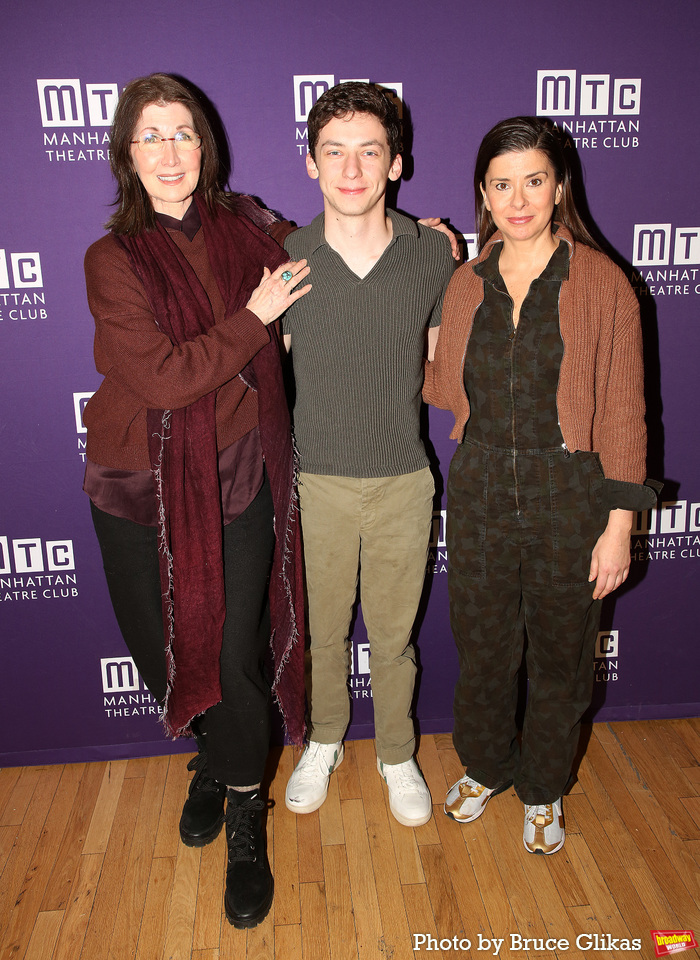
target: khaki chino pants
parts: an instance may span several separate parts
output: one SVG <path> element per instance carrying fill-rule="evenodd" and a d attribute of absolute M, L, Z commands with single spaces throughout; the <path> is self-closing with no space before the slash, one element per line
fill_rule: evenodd
<path fill-rule="evenodd" d="M 307 689 L 310 707 L 310 740 L 329 744 L 342 740 L 350 720 L 348 680 L 350 662 L 349 629 L 358 586 L 369 643 L 377 754 L 384 763 L 395 764 L 411 759 L 415 748 L 414 726 L 411 711 L 416 669 L 411 635 L 424 583 L 433 506 L 434 484 L 429 467 L 411 474 L 379 478 L 350 478 L 301 473 L 299 491 L 304 550 L 310 641 L 310 668 L 307 672 Z"/>

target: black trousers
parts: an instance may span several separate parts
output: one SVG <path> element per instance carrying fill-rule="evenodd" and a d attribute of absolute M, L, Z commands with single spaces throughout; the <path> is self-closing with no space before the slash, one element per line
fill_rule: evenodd
<path fill-rule="evenodd" d="M 205 712 L 196 724 L 206 743 L 208 776 L 232 786 L 248 786 L 262 781 L 270 738 L 270 686 L 264 670 L 270 630 L 267 588 L 274 544 L 273 507 L 268 480 L 242 515 L 224 527 L 223 542 L 226 612 L 220 661 L 222 701 Z M 157 544 L 157 529 L 107 514 L 91 504 L 93 521 L 100 547 L 111 600 L 122 636 L 149 691 L 162 703 L 166 692 L 166 663 Z"/>

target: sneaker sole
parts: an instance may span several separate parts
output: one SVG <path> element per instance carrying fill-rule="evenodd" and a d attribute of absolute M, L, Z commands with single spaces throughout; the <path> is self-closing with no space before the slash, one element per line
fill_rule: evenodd
<path fill-rule="evenodd" d="M 446 809 L 446 806 L 443 807 L 444 812 L 447 817 L 459 823 L 464 824 L 472 822 L 480 817 L 483 813 L 488 802 L 494 797 L 503 792 L 512 786 L 513 781 L 509 780 L 504 783 L 493 791 L 488 797 L 477 813 L 469 817 L 461 818 Z"/>
<path fill-rule="evenodd" d="M 556 853 L 561 850 L 564 845 L 565 841 L 565 836 L 558 845 L 554 848 L 550 850 L 545 851 L 541 849 L 534 850 L 529 847 L 527 843 L 523 840 L 524 847 L 529 853 L 537 855 L 552 855 Z"/>
<path fill-rule="evenodd" d="M 291 812 L 302 815 L 314 812 L 322 806 L 326 799 L 328 790 L 328 781 L 327 779 L 325 791 L 321 797 L 309 804 L 300 805 L 291 800 L 285 795 L 285 805 Z M 338 768 L 344 757 L 344 744 L 342 744 L 336 762 L 329 772 L 329 779 L 331 774 Z"/>
<path fill-rule="evenodd" d="M 394 819 L 401 824 L 408 827 L 417 827 L 425 824 L 429 822 L 432 816 L 432 808 L 427 814 L 418 819 L 409 819 L 397 813 L 391 805 L 390 802 L 390 809 Z"/>

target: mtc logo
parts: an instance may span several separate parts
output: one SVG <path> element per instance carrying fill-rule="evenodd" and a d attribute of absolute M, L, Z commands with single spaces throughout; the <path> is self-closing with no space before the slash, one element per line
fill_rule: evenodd
<path fill-rule="evenodd" d="M 117 692 L 136 691 L 140 689 L 140 678 L 132 657 L 123 657 L 118 659 L 112 658 L 101 658 L 102 685 L 104 694 Z"/>
<path fill-rule="evenodd" d="M 595 659 L 615 658 L 618 656 L 619 646 L 619 631 L 613 630 L 608 632 L 599 632 L 597 637 L 595 655 Z"/>
<path fill-rule="evenodd" d="M 463 234 L 463 248 L 464 260 L 468 261 L 476 257 L 478 253 L 478 235 L 475 233 L 470 233 L 468 234 Z"/>
<path fill-rule="evenodd" d="M 700 531 L 700 502 L 692 502 L 684 500 L 662 502 L 659 508 L 654 508 L 639 513 L 633 529 L 633 534 L 652 534 L 671 535 L 692 534 L 697 535 Z"/>
<path fill-rule="evenodd" d="M 351 650 L 351 675 L 370 674 L 370 667 L 369 663 L 370 657 L 370 645 L 368 641 L 367 643 L 353 643 Z"/>
<path fill-rule="evenodd" d="M 580 74 L 578 88 L 578 116 L 635 115 L 640 114 L 641 79 L 616 79 L 607 74 Z M 537 70 L 537 107 L 536 112 L 538 116 L 564 116 L 576 114 L 577 94 L 577 70 Z"/>
<path fill-rule="evenodd" d="M 296 75 L 293 77 L 294 87 L 295 119 L 297 123 L 306 123 L 311 109 L 322 94 L 335 85 L 334 75 Z M 373 84 L 379 89 L 393 102 L 397 109 L 400 119 L 403 115 L 403 86 L 401 82 L 386 82 Z M 349 82 L 349 78 L 338 80 L 338 83 Z M 359 81 L 369 83 L 368 79 L 364 78 Z"/>
<path fill-rule="evenodd" d="M 433 548 L 446 546 L 446 510 L 442 509 L 438 511 L 433 511 L 430 540 L 429 541 L 429 547 Z"/>
<path fill-rule="evenodd" d="M 75 421 L 77 433 L 86 433 L 87 429 L 83 422 L 83 413 L 89 399 L 93 396 L 93 392 L 79 393 L 74 392 L 73 395 Z"/>
<path fill-rule="evenodd" d="M 43 286 L 40 256 L 38 252 L 24 253 L 10 253 L 10 263 L 9 268 L 5 249 L 0 249 L 0 289 L 8 289 L 10 285 L 10 273 L 11 273 L 13 286 L 18 289 L 25 288 L 35 288 Z"/>
<path fill-rule="evenodd" d="M 8 574 L 13 572 L 12 565 L 16 574 L 25 574 L 42 573 L 46 569 L 50 571 L 66 571 L 75 569 L 74 553 L 72 540 L 62 541 L 46 541 L 43 545 L 40 538 L 28 538 L 12 540 L 10 545 L 7 537 L 0 536 L 0 574 Z"/>
<path fill-rule="evenodd" d="M 296 122 L 306 122 L 311 109 L 320 96 L 333 86 L 335 82 L 333 75 L 297 75 L 293 76 L 294 86 L 295 116 Z"/>
<path fill-rule="evenodd" d="M 636 224 L 634 228 L 633 253 L 633 266 L 664 266 L 669 264 L 672 256 L 673 265 L 685 265 L 700 264 L 700 227 L 672 228 L 671 223 L 659 224 Z"/>
<path fill-rule="evenodd" d="M 79 79 L 37 79 L 38 94 L 43 127 L 84 127 L 85 123 L 84 100 L 87 107 L 90 126 L 95 127 L 111 125 L 119 94 L 117 83 L 86 83 L 84 97 Z"/>

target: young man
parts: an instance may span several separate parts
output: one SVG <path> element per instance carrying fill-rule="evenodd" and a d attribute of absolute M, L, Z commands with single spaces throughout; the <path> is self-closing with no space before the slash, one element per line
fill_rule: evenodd
<path fill-rule="evenodd" d="M 349 721 L 349 629 L 361 565 L 360 598 L 369 640 L 378 768 L 387 783 L 392 813 L 403 824 L 416 827 L 431 818 L 431 796 L 413 757 L 415 742 L 411 709 L 416 668 L 411 634 L 423 585 L 435 487 L 419 432 L 422 361 L 427 341 L 434 346 L 444 290 L 454 268 L 448 238 L 385 208 L 386 186 L 401 175 L 400 122 L 394 105 L 369 83 L 349 82 L 327 90 L 309 113 L 307 173 L 320 184 L 325 212 L 284 241 L 293 260 L 306 259 L 311 267 L 312 293 L 290 309 L 283 320 L 286 346 L 291 347 L 296 389 L 294 428 L 301 461 L 299 490 L 309 613 L 310 667 L 307 689 L 310 707 L 310 741 L 286 788 L 286 807 L 299 813 L 313 812 L 325 801 L 330 773 L 343 759 L 343 738 Z"/>

